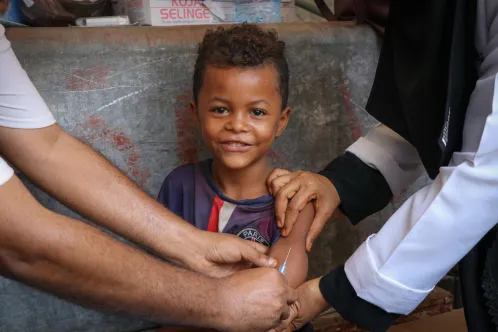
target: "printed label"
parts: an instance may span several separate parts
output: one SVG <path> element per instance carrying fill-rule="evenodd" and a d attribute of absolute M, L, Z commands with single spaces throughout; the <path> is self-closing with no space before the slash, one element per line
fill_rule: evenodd
<path fill-rule="evenodd" d="M 451 108 L 448 108 L 446 119 L 444 126 L 441 140 L 445 147 L 447 145 L 448 137 L 449 125 L 451 113 Z"/>
<path fill-rule="evenodd" d="M 151 0 L 151 15 L 152 25 L 161 25 L 165 26 L 180 25 L 201 25 L 217 23 L 229 23 L 233 21 L 234 15 L 234 1 L 212 1 L 210 4 L 215 12 L 217 14 L 213 14 L 209 8 L 204 5 L 202 1 L 194 0 Z M 223 21 L 216 15 L 221 15 Z"/>
<path fill-rule="evenodd" d="M 253 227 L 249 227 L 242 230 L 237 234 L 237 236 L 245 240 L 251 241 L 253 242 L 257 242 L 266 246 L 269 246 L 269 241 L 261 234 L 259 230 Z"/>
<path fill-rule="evenodd" d="M 161 21 L 165 24 L 171 25 L 190 24 L 196 23 L 197 24 L 209 24 L 212 20 L 212 16 L 210 12 L 200 1 L 192 0 L 172 0 L 170 6 L 161 8 L 160 11 L 160 17 Z"/>

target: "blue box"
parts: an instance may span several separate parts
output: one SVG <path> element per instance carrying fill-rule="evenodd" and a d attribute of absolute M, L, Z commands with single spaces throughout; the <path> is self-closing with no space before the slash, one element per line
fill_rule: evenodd
<path fill-rule="evenodd" d="M 23 1 L 21 0 L 0 0 L 1 1 L 5 3 L 6 1 L 8 6 L 7 10 L 4 15 L 0 14 L 0 23 L 6 27 L 11 26 L 27 26 L 22 23 L 23 22 L 21 13 L 20 8 L 19 1 Z"/>

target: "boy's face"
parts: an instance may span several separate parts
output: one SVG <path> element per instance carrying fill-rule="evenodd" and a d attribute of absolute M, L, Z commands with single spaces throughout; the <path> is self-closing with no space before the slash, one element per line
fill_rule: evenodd
<path fill-rule="evenodd" d="M 287 124 L 291 108 L 282 109 L 282 100 L 278 85 L 278 75 L 273 66 L 268 66 L 246 69 L 229 68 L 224 69 L 208 66 L 203 77 L 203 83 L 198 96 L 198 105 L 192 102 L 191 106 L 198 119 L 204 141 L 208 147 L 222 164 L 231 169 L 242 169 L 264 159 L 270 149 L 275 138 L 281 135 Z"/>

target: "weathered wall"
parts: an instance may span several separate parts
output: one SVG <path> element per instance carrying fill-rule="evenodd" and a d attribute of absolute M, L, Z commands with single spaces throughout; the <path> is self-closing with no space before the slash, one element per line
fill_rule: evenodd
<path fill-rule="evenodd" d="M 198 160 L 208 155 L 197 135 L 188 108 L 196 43 L 201 39 L 204 28 L 140 28 L 74 29 L 20 29 L 8 31 L 7 35 L 17 56 L 63 128 L 101 152 L 151 195 L 155 196 L 164 177 L 180 163 Z M 290 104 L 293 108 L 292 119 L 283 137 L 278 140 L 270 157 L 278 167 L 318 171 L 376 123 L 363 111 L 374 75 L 379 49 L 378 40 L 368 27 L 326 24 L 275 25 L 283 40 L 287 42 L 291 76 Z M 0 331 L 132 331 L 149 325 L 133 319 L 95 313 L 53 298 L 11 281 L 0 279 Z M 310 278 L 324 273 L 333 266 L 342 263 L 367 236 L 378 229 L 392 211 L 392 205 L 354 228 L 343 218 L 328 225 L 315 245 L 311 255 Z M 29 188 L 41 202 L 52 210 L 78 218 L 76 214 L 28 183 Z"/>

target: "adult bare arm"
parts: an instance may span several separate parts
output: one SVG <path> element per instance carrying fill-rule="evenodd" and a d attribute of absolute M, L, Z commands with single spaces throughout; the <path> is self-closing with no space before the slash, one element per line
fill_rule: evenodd
<path fill-rule="evenodd" d="M 274 266 L 275 262 L 263 254 L 267 248 L 237 238 L 204 232 L 200 231 L 168 211 L 142 191 L 130 180 L 98 153 L 64 131 L 57 124 L 41 129 L 19 129 L 0 127 L 0 154 L 21 170 L 35 183 L 62 202 L 93 221 L 177 263 L 212 276 L 220 277 L 231 273 L 234 269 L 232 265 L 242 260 L 247 260 L 259 266 Z"/>
<path fill-rule="evenodd" d="M 285 280 L 276 270 L 267 268 L 245 271 L 220 279 L 214 279 L 169 265 L 111 238 L 97 229 L 86 224 L 55 213 L 42 207 L 30 194 L 16 176 L 0 187 L 0 273 L 81 304 L 103 310 L 132 313 L 160 321 L 192 324 L 226 330 L 263 330 L 275 326 L 281 318 L 289 317 L 289 305 L 295 301 L 294 291 L 287 286 Z"/>

